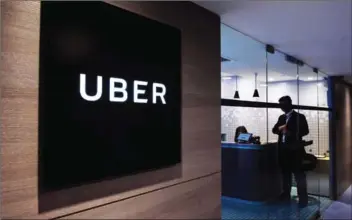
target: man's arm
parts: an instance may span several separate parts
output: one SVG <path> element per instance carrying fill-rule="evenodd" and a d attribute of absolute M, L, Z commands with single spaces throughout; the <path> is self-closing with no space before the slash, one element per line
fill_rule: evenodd
<path fill-rule="evenodd" d="M 280 134 L 280 130 L 279 130 L 281 118 L 281 116 L 280 116 L 277 122 L 272 129 L 272 132 L 275 134 Z"/>
<path fill-rule="evenodd" d="M 299 136 L 301 137 L 305 136 L 309 134 L 309 129 L 307 121 L 305 116 L 303 114 L 301 115 L 300 116 L 300 122 L 298 130 Z"/>

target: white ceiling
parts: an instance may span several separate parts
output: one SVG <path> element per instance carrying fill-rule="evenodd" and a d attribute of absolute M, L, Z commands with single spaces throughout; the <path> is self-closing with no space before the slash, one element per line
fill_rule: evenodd
<path fill-rule="evenodd" d="M 208 9 L 220 15 L 223 23 L 264 43 L 273 45 L 277 49 L 304 61 L 312 66 L 317 67 L 330 75 L 346 75 L 351 74 L 352 46 L 351 42 L 352 38 L 352 18 L 351 13 L 352 7 L 351 0 L 333 0 L 277 1 L 253 0 L 237 0 L 235 1 L 196 1 L 195 3 Z M 247 67 L 257 68 L 264 63 L 265 54 L 259 55 L 259 47 L 262 52 L 264 46 L 255 42 L 243 44 L 246 40 L 245 37 L 236 36 L 242 41 L 238 41 L 233 37 L 235 32 L 229 28 L 222 27 L 222 51 L 223 55 L 232 58 L 239 56 L 242 61 L 247 60 L 254 60 L 247 63 Z M 273 59 L 280 60 L 280 56 L 276 54 L 271 56 L 271 63 L 269 58 L 269 62 L 273 69 L 274 65 L 279 71 L 286 71 L 279 62 L 274 63 Z"/>
<path fill-rule="evenodd" d="M 222 62 L 221 65 L 222 76 L 229 76 L 254 77 L 256 72 L 258 75 L 258 81 L 266 81 L 266 58 L 265 45 L 256 41 L 233 29 L 223 24 L 221 26 L 221 50 L 222 56 L 231 60 L 231 62 Z M 268 54 L 268 69 L 269 81 L 276 81 L 297 80 L 297 71 L 300 80 L 309 81 L 317 80 L 317 74 L 313 72 L 312 67 L 305 65 L 301 67 L 297 70 L 297 65 L 289 63 L 285 61 L 285 55 L 277 51 L 275 54 Z M 327 75 L 320 73 L 318 79 L 320 80 Z"/>

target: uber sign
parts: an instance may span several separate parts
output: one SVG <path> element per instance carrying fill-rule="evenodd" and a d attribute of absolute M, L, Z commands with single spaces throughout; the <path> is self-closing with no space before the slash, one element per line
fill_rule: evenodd
<path fill-rule="evenodd" d="M 178 29 L 121 9 L 104 2 L 52 1 L 42 1 L 41 8 L 39 110 L 39 189 L 41 193 L 124 176 L 171 166 L 181 162 L 181 33 Z"/>
<path fill-rule="evenodd" d="M 127 83 L 124 79 L 120 78 L 110 78 L 109 89 L 109 100 L 112 102 L 126 102 L 128 98 L 127 87 Z M 90 101 L 96 101 L 100 99 L 102 95 L 102 80 L 103 80 L 102 76 L 97 76 L 97 91 L 95 95 L 91 96 L 86 93 L 86 74 L 80 74 L 80 93 L 83 99 Z M 139 94 L 145 94 L 145 90 L 140 88 L 147 86 L 149 82 L 135 80 L 133 83 L 133 102 L 138 103 L 148 103 L 148 99 L 139 98 Z M 165 85 L 158 83 L 152 83 L 152 94 L 153 98 L 152 101 L 155 105 L 157 101 L 157 97 L 159 97 L 162 103 L 162 104 L 166 104 L 165 98 L 166 90 Z M 121 95 L 119 98 L 114 95 L 119 92 Z M 158 92 L 157 88 L 161 90 L 161 92 Z M 117 84 L 121 85 L 118 87 L 115 85 Z"/>

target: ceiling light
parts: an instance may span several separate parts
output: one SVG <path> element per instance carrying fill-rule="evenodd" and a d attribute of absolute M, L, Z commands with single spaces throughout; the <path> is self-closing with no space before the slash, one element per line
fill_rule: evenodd
<path fill-rule="evenodd" d="M 239 99 L 240 98 L 239 93 L 237 90 L 235 92 L 234 99 Z"/>
<path fill-rule="evenodd" d="M 258 98 L 259 96 L 259 94 L 258 89 L 255 89 L 253 96 L 253 97 Z"/>
<path fill-rule="evenodd" d="M 308 77 L 308 80 L 314 80 L 314 78 L 312 77 Z"/>
<path fill-rule="evenodd" d="M 238 76 L 236 76 L 236 90 L 234 95 L 234 99 L 239 99 L 240 98 L 238 90 L 238 86 L 237 82 Z"/>
<path fill-rule="evenodd" d="M 269 81 L 274 81 L 274 78 L 269 78 Z"/>
<path fill-rule="evenodd" d="M 233 78 L 230 77 L 222 77 L 223 80 L 229 80 Z"/>

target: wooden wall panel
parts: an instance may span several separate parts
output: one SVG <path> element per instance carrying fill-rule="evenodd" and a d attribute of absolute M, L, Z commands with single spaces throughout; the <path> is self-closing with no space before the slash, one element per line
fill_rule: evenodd
<path fill-rule="evenodd" d="M 62 217 L 64 219 L 96 219 L 100 218 L 107 219 L 173 219 L 202 219 L 206 218 L 211 219 L 219 219 L 219 214 L 221 211 L 221 206 L 219 200 L 219 194 L 215 189 L 220 188 L 221 182 L 220 183 L 221 176 L 219 173 L 214 175 L 203 178 L 158 191 L 146 194 L 133 198 L 109 205 L 82 212 L 68 216 Z"/>
<path fill-rule="evenodd" d="M 333 108 L 336 119 L 334 123 L 335 125 L 335 133 L 336 139 L 335 144 L 336 150 L 336 190 L 338 196 L 345 192 L 345 191 L 352 183 L 352 130 L 352 86 L 338 79 L 334 79 L 334 104 Z"/>
<path fill-rule="evenodd" d="M 38 144 L 37 140 L 38 132 L 38 81 L 39 51 L 39 34 L 40 2 L 23 2 L 1 1 L 1 73 L 0 77 L 1 87 L 1 103 L 0 101 L 1 113 L 0 117 L 1 123 L 1 148 L 0 152 L 1 160 L 1 213 L 2 217 L 19 216 L 27 216 L 31 214 L 35 214 L 38 206 L 37 195 L 37 148 Z"/>
<path fill-rule="evenodd" d="M 86 217 L 92 216 L 99 217 L 100 208 L 93 208 L 103 204 L 121 205 L 126 213 L 120 214 L 112 208 L 107 215 L 112 218 L 116 216 L 139 217 L 189 217 L 198 216 L 220 218 L 220 180 L 217 176 L 220 170 L 220 31 L 220 20 L 218 16 L 190 2 L 110 2 L 110 3 L 139 14 L 180 28 L 182 32 L 182 110 L 182 175 L 170 181 L 164 181 L 165 177 L 177 173 L 179 166 L 140 175 L 73 188 L 45 195 L 43 199 L 55 205 L 64 205 L 64 207 L 39 214 L 37 183 L 38 145 L 37 141 L 38 131 L 38 84 L 40 3 L 35 1 L 1 1 L 1 30 L 1 73 L 0 77 L 1 111 L 1 209 L 2 217 L 25 218 L 54 218 L 92 208 L 96 211 L 82 213 Z M 160 181 L 160 183 L 143 187 L 118 194 L 114 193 L 131 185 L 137 186 L 147 184 L 149 180 Z M 99 197 L 99 191 L 112 192 L 109 196 Z M 89 199 L 89 201 L 71 204 L 80 200 Z M 172 202 L 171 197 L 176 197 L 177 204 Z M 215 179 L 203 177 L 211 175 Z M 204 199 L 210 200 L 206 202 L 199 202 Z M 149 203 L 143 202 L 146 197 Z"/>

